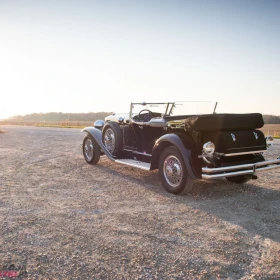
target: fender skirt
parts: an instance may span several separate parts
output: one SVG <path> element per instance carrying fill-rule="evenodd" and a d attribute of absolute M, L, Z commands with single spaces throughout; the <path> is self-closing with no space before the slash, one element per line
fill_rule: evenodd
<path fill-rule="evenodd" d="M 90 134 L 96 141 L 98 145 L 99 145 L 101 149 L 104 153 L 110 160 L 114 161 L 116 160 L 112 154 L 110 153 L 102 142 L 102 133 L 99 129 L 92 127 L 87 127 L 83 129 L 82 128 L 81 132 L 86 132 Z"/>
<path fill-rule="evenodd" d="M 178 135 L 174 134 L 165 134 L 157 140 L 154 146 L 152 154 L 153 158 L 152 159 L 152 166 L 153 164 L 155 159 L 154 158 L 154 154 L 155 156 L 157 150 L 164 142 L 168 142 L 177 147 L 181 153 L 186 165 L 189 176 L 193 179 L 197 179 L 198 178 L 195 174 L 193 170 L 191 162 L 192 162 L 191 150 L 187 149 L 184 145 L 182 141 Z"/>

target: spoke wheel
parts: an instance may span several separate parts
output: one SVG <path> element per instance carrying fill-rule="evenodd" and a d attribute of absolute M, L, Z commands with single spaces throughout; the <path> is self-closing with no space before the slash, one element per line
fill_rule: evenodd
<path fill-rule="evenodd" d="M 115 136 L 113 130 L 110 128 L 109 128 L 105 131 L 104 136 L 104 143 L 109 152 L 112 154 L 113 150 L 114 152 L 115 146 Z"/>
<path fill-rule="evenodd" d="M 91 140 L 91 139 L 88 138 L 85 143 L 85 155 L 88 161 L 92 160 L 92 159 L 94 155 L 94 151 L 93 144 Z"/>
<path fill-rule="evenodd" d="M 174 146 L 166 147 L 161 154 L 159 161 L 159 176 L 162 184 L 167 191 L 174 194 L 178 194 L 184 191 L 185 193 L 191 191 L 192 187 L 192 180 L 189 175 L 183 158 L 179 150 Z"/>
<path fill-rule="evenodd" d="M 182 171 L 182 167 L 180 162 L 176 156 L 170 155 L 165 159 L 163 167 L 163 172 L 166 180 L 169 184 L 170 186 L 175 187 L 175 188 L 179 186 L 182 180 L 183 175 L 182 177 L 183 172 Z"/>
<path fill-rule="evenodd" d="M 91 164 L 95 164 L 99 161 L 100 157 L 100 153 L 101 151 L 99 146 L 96 141 L 92 136 L 88 134 L 88 135 L 85 136 L 83 142 L 83 154 L 85 159 L 87 163 Z"/>

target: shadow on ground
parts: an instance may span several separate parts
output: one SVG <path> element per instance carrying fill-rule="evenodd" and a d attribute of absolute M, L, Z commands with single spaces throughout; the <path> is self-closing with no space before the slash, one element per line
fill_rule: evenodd
<path fill-rule="evenodd" d="M 175 204 L 192 204 L 195 208 L 215 216 L 227 222 L 241 227 L 246 231 L 252 234 L 261 236 L 264 238 L 269 238 L 280 243 L 280 210 L 279 206 L 280 196 L 280 191 L 259 186 L 255 184 L 255 181 L 250 181 L 246 184 L 242 185 L 233 184 L 228 182 L 224 179 L 213 180 L 209 181 L 205 180 L 198 180 L 194 181 L 193 191 L 187 194 L 175 195 L 166 192 L 159 180 L 157 171 L 150 172 L 140 171 L 130 168 L 132 175 L 128 175 L 127 172 L 122 172 L 119 167 L 113 164 L 108 166 L 100 165 L 96 165 L 95 168 L 108 172 L 119 178 L 125 178 L 131 182 L 140 185 L 148 190 L 165 197 L 172 197 Z"/>

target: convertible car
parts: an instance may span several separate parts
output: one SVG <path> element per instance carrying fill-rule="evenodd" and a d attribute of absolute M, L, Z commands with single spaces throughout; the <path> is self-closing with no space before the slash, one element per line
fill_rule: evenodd
<path fill-rule="evenodd" d="M 217 102 L 210 113 L 204 114 L 190 113 L 184 109 L 185 102 L 144 103 L 131 103 L 129 114 L 113 114 L 102 120 L 97 120 L 92 127 L 86 127 L 81 131 L 86 132 L 82 147 L 85 160 L 90 164 L 97 164 L 101 155 L 105 155 L 114 162 L 149 171 L 158 169 L 161 183 L 168 192 L 175 194 L 191 191 L 193 179 L 212 179 L 224 177 L 230 182 L 240 184 L 244 183 L 251 179 L 257 179 L 256 173 L 280 167 L 280 157 L 274 160 L 265 160 L 264 152 L 273 146 L 273 139 L 270 135 L 266 137 L 259 129 L 264 125 L 262 115 L 258 113 L 248 114 L 216 114 Z M 191 109 L 195 109 L 195 103 Z"/>

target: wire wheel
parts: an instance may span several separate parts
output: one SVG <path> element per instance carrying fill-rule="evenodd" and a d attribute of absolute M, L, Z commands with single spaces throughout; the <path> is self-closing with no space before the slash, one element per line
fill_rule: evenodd
<path fill-rule="evenodd" d="M 84 146 L 84 153 L 87 160 L 90 161 L 93 159 L 94 153 L 94 149 L 93 144 L 90 138 L 89 138 L 87 139 L 86 140 Z"/>
<path fill-rule="evenodd" d="M 163 170 L 164 176 L 169 185 L 175 188 L 179 186 L 181 183 L 183 176 L 182 167 L 180 162 L 178 158 L 173 155 L 169 155 L 165 160 L 163 166 Z"/>
<path fill-rule="evenodd" d="M 104 143 L 106 147 L 110 153 L 114 153 L 113 152 L 115 149 L 115 136 L 113 130 L 110 128 L 109 128 L 105 131 L 104 136 Z"/>
<path fill-rule="evenodd" d="M 101 149 L 100 148 L 95 139 L 89 134 L 87 134 L 84 138 L 82 147 L 84 157 L 87 163 L 90 164 L 97 164 L 100 158 Z"/>

